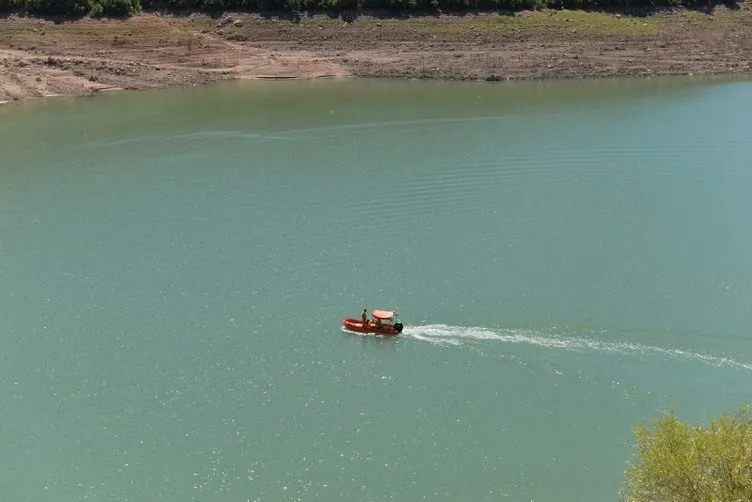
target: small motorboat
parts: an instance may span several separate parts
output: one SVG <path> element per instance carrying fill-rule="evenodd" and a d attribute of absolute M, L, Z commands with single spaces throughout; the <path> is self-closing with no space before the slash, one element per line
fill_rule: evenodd
<path fill-rule="evenodd" d="M 396 320 L 396 313 L 392 311 L 376 310 L 372 310 L 372 319 L 364 322 L 363 319 L 353 318 L 346 318 L 342 320 L 343 327 L 347 330 L 360 333 L 370 333 L 391 336 L 399 335 L 403 329 L 403 324 Z"/>

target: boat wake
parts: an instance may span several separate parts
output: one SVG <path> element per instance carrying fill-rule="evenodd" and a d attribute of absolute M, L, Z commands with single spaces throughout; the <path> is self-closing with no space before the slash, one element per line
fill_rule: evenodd
<path fill-rule="evenodd" d="M 672 357 L 695 360 L 716 366 L 729 366 L 752 371 L 752 363 L 741 362 L 728 358 L 676 348 L 662 347 L 622 341 L 611 341 L 599 339 L 596 334 L 604 335 L 606 331 L 593 333 L 592 337 L 582 336 L 582 334 L 572 334 L 523 329 L 450 326 L 441 324 L 432 325 L 405 326 L 402 336 L 439 345 L 452 345 L 456 346 L 469 345 L 476 341 L 491 341 L 514 344 L 525 344 L 550 349 L 557 349 L 583 353 L 588 352 L 609 353 L 623 355 L 657 354 Z"/>

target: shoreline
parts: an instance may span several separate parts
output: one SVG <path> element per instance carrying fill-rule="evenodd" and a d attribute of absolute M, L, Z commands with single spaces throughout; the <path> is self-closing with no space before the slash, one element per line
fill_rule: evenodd
<path fill-rule="evenodd" d="M 399 19 L 361 15 L 349 20 L 319 14 L 294 21 L 255 14 L 226 14 L 216 20 L 202 13 L 185 16 L 142 13 L 124 20 L 86 18 L 63 22 L 15 16 L 0 19 L 0 104 L 51 95 L 82 96 L 120 89 L 136 90 L 196 86 L 232 79 L 301 79 L 350 77 L 461 80 L 532 80 L 685 75 L 727 75 L 752 73 L 752 5 L 744 3 L 736 10 L 718 6 L 710 15 L 684 9 L 638 17 L 602 12 L 568 11 L 525 11 L 510 15 L 493 13 L 447 14 Z"/>

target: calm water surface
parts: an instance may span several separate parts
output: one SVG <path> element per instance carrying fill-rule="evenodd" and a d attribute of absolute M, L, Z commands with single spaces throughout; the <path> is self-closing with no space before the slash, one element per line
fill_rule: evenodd
<path fill-rule="evenodd" d="M 231 84 L 207 89 L 109 95 L 93 100 L 60 100 L 0 107 L 0 436 L 3 458 L 0 486 L 4 501 L 468 500 L 615 501 L 632 448 L 632 428 L 673 409 L 684 419 L 701 422 L 750 402 L 752 267 L 752 82 L 674 79 L 670 80 L 505 84 L 346 81 Z M 344 333 L 338 321 L 365 308 L 397 309 L 406 325 L 404 336 L 391 340 Z"/>

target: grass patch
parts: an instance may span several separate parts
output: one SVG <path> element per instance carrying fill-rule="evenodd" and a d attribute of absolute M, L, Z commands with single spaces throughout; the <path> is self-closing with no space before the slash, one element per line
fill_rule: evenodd
<path fill-rule="evenodd" d="M 232 16 L 243 21 L 243 28 L 238 28 L 228 25 L 226 31 L 250 35 L 253 30 L 271 33 L 283 30 L 291 34 L 310 35 L 319 31 L 330 34 L 371 33 L 375 39 L 399 41 L 420 38 L 460 38 L 472 40 L 477 37 L 500 37 L 526 35 L 557 36 L 573 34 L 594 35 L 644 36 L 659 33 L 665 23 L 660 16 L 639 17 L 573 10 L 556 11 L 526 11 L 510 15 L 495 13 L 447 14 L 440 16 L 414 16 L 402 19 L 361 16 L 350 24 L 324 15 L 304 16 L 296 23 L 283 20 L 270 20 L 255 16 Z M 201 26 L 198 21 L 190 20 L 191 25 L 195 27 Z M 210 22 L 206 29 L 215 29 Z"/>
<path fill-rule="evenodd" d="M 427 18 L 416 20 L 414 28 L 429 34 L 445 33 L 468 36 L 480 35 L 555 34 L 580 33 L 591 34 L 640 35 L 654 34 L 661 30 L 662 23 L 654 18 L 637 18 L 626 16 L 619 16 L 605 13 L 563 10 L 564 11 L 528 11 L 513 15 L 492 14 L 474 15 L 453 18 L 448 23 L 438 19 Z"/>

